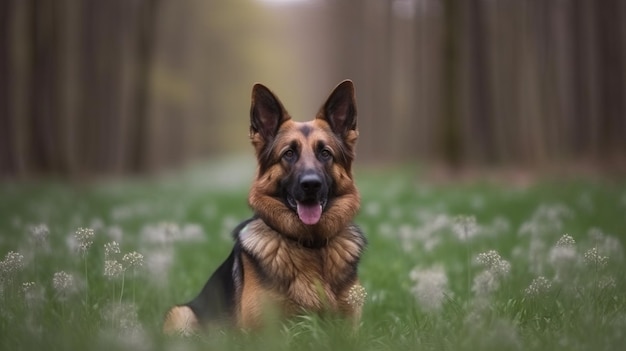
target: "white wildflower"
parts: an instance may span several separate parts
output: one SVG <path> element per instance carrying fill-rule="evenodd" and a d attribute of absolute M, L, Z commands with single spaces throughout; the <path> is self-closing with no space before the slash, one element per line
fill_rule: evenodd
<path fill-rule="evenodd" d="M 598 279 L 596 284 L 599 289 L 602 290 L 608 289 L 612 289 L 616 287 L 616 281 L 614 277 L 610 275 L 605 275 Z"/>
<path fill-rule="evenodd" d="M 33 308 L 37 305 L 44 300 L 44 290 L 34 282 L 30 281 L 31 282 L 24 282 L 22 285 L 22 291 L 25 303 L 28 307 Z"/>
<path fill-rule="evenodd" d="M 120 254 L 120 249 L 119 245 L 116 241 L 112 241 L 112 242 L 107 243 L 104 245 L 105 253 L 105 260 L 112 260 L 116 258 L 116 256 Z"/>
<path fill-rule="evenodd" d="M 579 257 L 575 245 L 575 240 L 570 235 L 564 234 L 557 242 L 554 247 L 551 248 L 548 259 L 555 271 L 555 280 L 562 282 L 566 281 L 575 273 L 574 269 L 579 259 Z"/>
<path fill-rule="evenodd" d="M 508 275 L 510 271 L 511 267 L 510 263 L 502 258 L 498 252 L 494 250 L 491 250 L 486 252 L 479 254 L 476 259 L 478 263 L 482 264 L 486 268 L 497 277 L 504 277 Z"/>
<path fill-rule="evenodd" d="M 123 256 L 122 260 L 123 264 L 124 262 L 125 268 L 132 268 L 141 267 L 143 264 L 143 255 L 135 251 L 128 253 Z"/>
<path fill-rule="evenodd" d="M 24 268 L 24 256 L 17 252 L 13 251 L 9 251 L 5 256 L 4 260 L 0 262 L 0 274 L 4 276 L 9 278 L 13 276 Z"/>
<path fill-rule="evenodd" d="M 104 270 L 104 274 L 108 279 L 112 279 L 116 278 L 121 275 L 124 271 L 124 269 L 123 265 L 116 260 L 107 260 L 105 261 Z"/>
<path fill-rule="evenodd" d="M 608 261 L 608 257 L 603 255 L 599 254 L 598 249 L 596 247 L 589 249 L 584 255 L 584 260 L 586 264 L 595 268 L 603 268 L 607 265 Z"/>
<path fill-rule="evenodd" d="M 25 294 L 31 290 L 36 286 L 36 283 L 32 281 L 30 282 L 24 282 L 22 285 L 22 292 Z"/>
<path fill-rule="evenodd" d="M 36 245 L 42 245 L 46 242 L 49 235 L 49 228 L 44 224 L 40 224 L 38 225 L 34 225 L 29 228 L 31 241 Z"/>
<path fill-rule="evenodd" d="M 493 272 L 489 270 L 484 270 L 474 277 L 473 281 L 472 292 L 474 292 L 477 297 L 484 298 L 489 296 L 499 288 L 500 284 L 498 276 Z"/>
<path fill-rule="evenodd" d="M 541 295 L 549 291 L 552 287 L 552 283 L 548 279 L 543 276 L 539 276 L 533 280 L 529 286 L 524 290 L 525 295 L 531 297 L 536 297 Z"/>
<path fill-rule="evenodd" d="M 501 280 L 509 275 L 511 267 L 510 263 L 502 258 L 498 252 L 494 250 L 490 250 L 479 254 L 476 258 L 476 262 L 484 266 L 486 269 L 474 277 L 472 290 L 476 295 L 478 297 L 484 298 L 488 296 L 499 288 Z"/>
<path fill-rule="evenodd" d="M 57 297 L 63 300 L 76 291 L 76 283 L 73 275 L 70 274 L 63 271 L 58 272 L 54 273 L 52 281 L 53 287 L 56 292 Z"/>
<path fill-rule="evenodd" d="M 452 228 L 454 233 L 459 240 L 463 242 L 468 240 L 472 238 L 476 235 L 478 231 L 478 227 L 474 216 L 459 216 L 454 219 Z"/>
<path fill-rule="evenodd" d="M 566 234 L 565 234 L 557 241 L 556 246 L 559 247 L 574 247 L 576 243 L 576 241 L 570 235 Z"/>
<path fill-rule="evenodd" d="M 448 278 L 442 266 L 435 266 L 427 269 L 413 269 L 410 273 L 410 279 L 416 282 L 416 283 L 411 289 L 419 304 L 427 311 L 433 311 L 440 310 L 446 297 L 449 293 L 448 288 Z"/>
<path fill-rule="evenodd" d="M 84 256 L 93 243 L 94 238 L 95 234 L 93 229 L 87 228 L 83 228 L 81 227 L 75 232 L 74 237 L 78 245 L 78 249 L 80 253 Z"/>
<path fill-rule="evenodd" d="M 363 306 L 365 302 L 367 295 L 367 293 L 364 287 L 360 285 L 356 284 L 349 289 L 349 290 L 347 298 L 347 303 L 350 305 L 358 307 Z"/>
<path fill-rule="evenodd" d="M 591 228 L 588 233 L 589 237 L 593 243 L 593 246 L 597 248 L 599 254 L 611 257 L 612 260 L 620 261 L 624 259 L 624 254 L 622 244 L 620 240 L 615 237 L 606 234 L 601 230 L 597 228 Z"/>

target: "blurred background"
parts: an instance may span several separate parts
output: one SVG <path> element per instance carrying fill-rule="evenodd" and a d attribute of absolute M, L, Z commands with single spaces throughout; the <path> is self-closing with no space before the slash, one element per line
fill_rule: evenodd
<path fill-rule="evenodd" d="M 626 165 L 626 1 L 620 0 L 317 0 L 211 1 L 191 0 L 1 0 L 0 5 L 0 174 L 3 178 L 18 179 L 46 176 L 79 179 L 108 175 L 147 174 L 223 155 L 253 154 L 247 138 L 251 84 L 261 81 L 276 93 L 296 120 L 310 120 L 337 82 L 350 77 L 356 84 L 361 137 L 358 149 L 359 164 L 432 164 L 455 170 L 478 168 L 561 169 L 588 170 L 623 174 Z"/>

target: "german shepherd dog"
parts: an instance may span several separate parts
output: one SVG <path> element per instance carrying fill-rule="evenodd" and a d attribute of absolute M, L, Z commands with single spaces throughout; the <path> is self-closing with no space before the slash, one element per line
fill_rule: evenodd
<path fill-rule="evenodd" d="M 253 217 L 240 224 L 233 232 L 235 244 L 231 254 L 213 274 L 197 297 L 188 303 L 172 307 L 166 314 L 163 329 L 166 334 L 180 333 L 186 334 L 204 329 L 208 326 L 229 324 L 244 329 L 252 329 L 260 327 L 269 310 L 283 318 L 304 313 L 334 314 L 358 322 L 365 293 L 357 278 L 357 266 L 367 241 L 358 227 L 352 223 L 360 205 L 360 198 L 351 171 L 357 137 L 357 112 L 353 82 L 346 79 L 335 88 L 312 121 L 294 122 L 278 98 L 265 86 L 258 84 L 253 86 L 250 119 L 250 137 L 258 162 L 257 172 L 249 193 L 248 203 L 254 212 Z"/>

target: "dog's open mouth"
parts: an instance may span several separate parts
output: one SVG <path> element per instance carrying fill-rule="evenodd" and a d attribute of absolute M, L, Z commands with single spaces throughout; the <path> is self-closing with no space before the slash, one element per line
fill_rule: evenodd
<path fill-rule="evenodd" d="M 324 208 L 326 205 L 326 199 L 319 201 L 315 200 L 311 201 L 299 201 L 288 195 L 287 199 L 289 204 L 297 213 L 299 218 L 304 224 L 309 225 L 313 225 L 319 222 Z"/>

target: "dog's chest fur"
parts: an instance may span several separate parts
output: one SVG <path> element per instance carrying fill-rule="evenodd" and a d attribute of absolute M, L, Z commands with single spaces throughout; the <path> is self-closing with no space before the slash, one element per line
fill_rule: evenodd
<path fill-rule="evenodd" d="M 260 278 L 261 284 L 288 309 L 303 309 L 320 312 L 327 309 L 344 312 L 348 307 L 346 301 L 348 290 L 357 282 L 356 268 L 366 241 L 356 226 L 350 226 L 336 236 L 330 239 L 320 247 L 311 248 L 284 237 L 269 227 L 261 220 L 257 219 L 249 223 L 239 234 L 239 240 L 245 253 L 253 257 L 254 267 Z"/>

